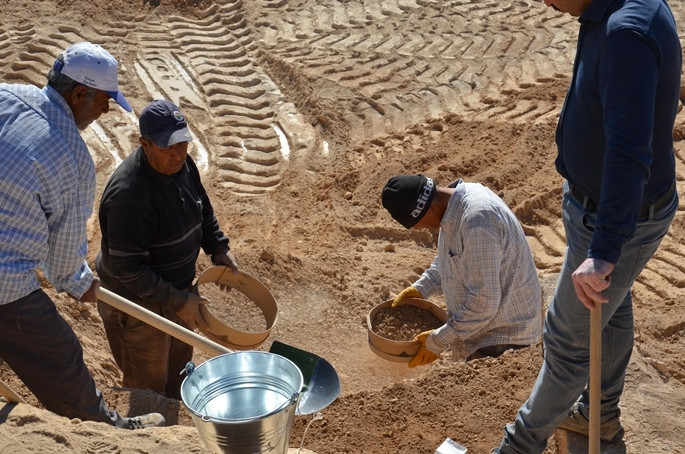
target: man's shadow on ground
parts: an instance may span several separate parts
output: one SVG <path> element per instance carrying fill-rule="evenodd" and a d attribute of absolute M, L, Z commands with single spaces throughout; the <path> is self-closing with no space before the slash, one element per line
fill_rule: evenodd
<path fill-rule="evenodd" d="M 17 403 L 11 403 L 0 400 L 0 403 L 4 403 L 4 405 L 0 410 L 0 425 L 4 424 L 12 410 L 17 406 Z"/>

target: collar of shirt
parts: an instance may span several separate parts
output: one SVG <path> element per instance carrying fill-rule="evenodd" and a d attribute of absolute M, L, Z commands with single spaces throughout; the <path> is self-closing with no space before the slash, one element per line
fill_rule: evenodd
<path fill-rule="evenodd" d="M 73 113 L 70 107 L 64 97 L 58 93 L 55 89 L 48 85 L 45 85 L 42 90 L 45 95 L 55 104 L 64 111 L 65 114 L 73 120 L 74 118 Z"/>
<path fill-rule="evenodd" d="M 609 9 L 613 3 L 617 3 L 617 7 L 625 1 L 623 0 L 619 1 L 615 0 L 593 0 L 591 4 L 587 7 L 578 20 L 582 23 L 587 21 L 590 22 L 599 22 L 603 20 Z"/>

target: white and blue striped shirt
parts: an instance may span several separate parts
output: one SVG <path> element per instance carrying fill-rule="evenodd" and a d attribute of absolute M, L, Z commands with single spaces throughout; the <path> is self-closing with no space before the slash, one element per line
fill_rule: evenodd
<path fill-rule="evenodd" d="M 32 85 L 0 84 L 0 305 L 12 302 L 42 287 L 34 270 L 40 269 L 57 291 L 66 291 L 79 298 L 92 284 L 93 275 L 85 260 L 88 247 L 86 225 L 92 211 L 96 185 L 94 164 L 88 149 L 77 128 L 71 109 L 61 95 L 49 86 L 41 89 Z"/>

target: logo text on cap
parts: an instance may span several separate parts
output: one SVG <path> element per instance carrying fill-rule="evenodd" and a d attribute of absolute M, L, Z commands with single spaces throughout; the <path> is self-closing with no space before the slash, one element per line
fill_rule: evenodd
<path fill-rule="evenodd" d="M 423 188 L 422 192 L 417 199 L 417 203 L 416 207 L 410 214 L 414 219 L 420 216 L 424 209 L 434 186 L 434 182 L 431 178 L 427 178 L 427 181 Z"/>

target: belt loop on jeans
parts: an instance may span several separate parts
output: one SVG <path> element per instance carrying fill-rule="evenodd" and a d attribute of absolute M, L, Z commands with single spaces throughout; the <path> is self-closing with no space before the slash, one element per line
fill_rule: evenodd
<path fill-rule="evenodd" d="M 569 184 L 570 193 L 577 202 L 581 204 L 582 208 L 588 211 L 592 212 L 596 212 L 599 206 L 591 199 L 583 194 L 578 188 L 573 185 Z"/>

